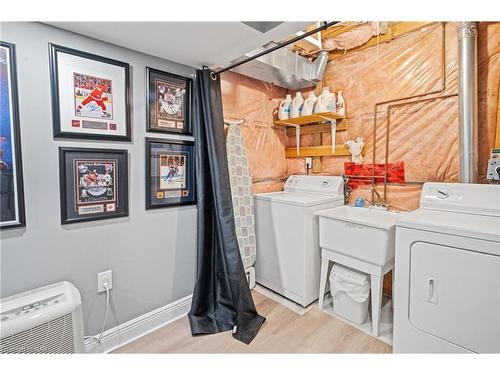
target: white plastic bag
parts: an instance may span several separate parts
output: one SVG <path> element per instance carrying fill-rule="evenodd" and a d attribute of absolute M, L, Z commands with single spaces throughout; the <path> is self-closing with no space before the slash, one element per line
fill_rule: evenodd
<path fill-rule="evenodd" d="M 369 298 L 370 288 L 370 276 L 366 274 L 348 267 L 335 263 L 333 267 L 329 278 L 330 282 L 330 289 L 333 297 L 340 292 L 344 292 L 348 295 L 355 301 L 359 303 L 365 302 Z"/>

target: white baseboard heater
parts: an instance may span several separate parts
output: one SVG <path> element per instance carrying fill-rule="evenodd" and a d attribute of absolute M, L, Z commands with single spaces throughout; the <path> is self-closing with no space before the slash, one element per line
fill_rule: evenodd
<path fill-rule="evenodd" d="M 84 353 L 83 326 L 80 293 L 74 285 L 68 282 L 60 282 L 50 285 L 7 297 L 0 300 L 0 353 Z"/>

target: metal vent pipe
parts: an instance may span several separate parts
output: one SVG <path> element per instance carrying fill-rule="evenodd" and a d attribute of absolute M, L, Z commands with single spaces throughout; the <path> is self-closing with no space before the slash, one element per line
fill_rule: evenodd
<path fill-rule="evenodd" d="M 460 154 L 460 182 L 469 183 L 473 183 L 477 181 L 478 177 L 478 117 L 477 54 L 477 22 L 459 22 L 457 26 L 458 35 L 459 61 L 458 67 L 459 73 L 458 89 L 459 111 L 459 132 Z"/>

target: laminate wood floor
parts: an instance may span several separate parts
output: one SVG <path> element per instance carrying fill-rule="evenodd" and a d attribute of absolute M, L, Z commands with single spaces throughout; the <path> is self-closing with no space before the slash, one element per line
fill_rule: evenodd
<path fill-rule="evenodd" d="M 256 338 L 248 346 L 232 338 L 230 332 L 192 337 L 187 317 L 181 318 L 118 349 L 113 353 L 392 353 L 392 347 L 341 321 L 315 307 L 310 308 L 305 314 L 300 315 L 257 292 L 253 291 L 253 296 L 258 312 L 267 319 Z"/>

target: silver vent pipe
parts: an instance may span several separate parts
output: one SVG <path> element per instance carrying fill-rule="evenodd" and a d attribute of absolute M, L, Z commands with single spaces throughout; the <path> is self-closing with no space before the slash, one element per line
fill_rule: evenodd
<path fill-rule="evenodd" d="M 460 182 L 469 183 L 473 183 L 477 181 L 478 177 L 478 98 L 477 94 L 478 90 L 477 81 L 477 22 L 459 22 L 457 26 L 458 36 L 459 60 L 458 68 L 459 70 L 458 93 L 459 107 L 459 127 L 460 161 L 460 169 L 459 176 Z"/>
<path fill-rule="evenodd" d="M 321 81 L 325 73 L 328 61 L 329 54 L 328 51 L 321 51 L 315 61 L 311 64 L 310 69 L 310 77 L 311 81 L 317 83 Z"/>

